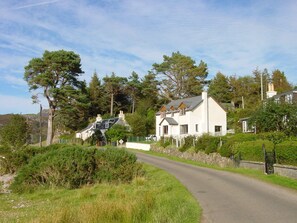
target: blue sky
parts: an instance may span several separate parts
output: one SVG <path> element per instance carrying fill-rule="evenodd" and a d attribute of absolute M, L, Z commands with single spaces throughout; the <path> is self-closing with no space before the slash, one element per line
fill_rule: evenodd
<path fill-rule="evenodd" d="M 89 82 L 95 70 L 101 78 L 114 72 L 120 76 L 129 76 L 134 70 L 142 77 L 152 68 L 152 64 L 162 62 L 162 57 L 177 51 L 191 57 L 198 63 L 201 59 L 208 64 L 210 79 L 219 71 L 227 75 L 250 75 L 255 68 L 263 69 L 267 68 L 269 72 L 275 69 L 279 69 L 285 73 L 289 82 L 297 85 L 297 2 L 293 0 L 184 0 L 79 0 L 0 0 L 0 114 L 13 113 L 37 113 L 40 105 L 32 105 L 31 96 L 26 83 L 23 79 L 24 69 L 30 59 L 41 56 L 45 50 L 71 50 L 79 54 L 82 60 L 82 67 L 85 72 L 82 78 Z M 43 107 L 47 107 L 46 102 L 42 100 Z"/>

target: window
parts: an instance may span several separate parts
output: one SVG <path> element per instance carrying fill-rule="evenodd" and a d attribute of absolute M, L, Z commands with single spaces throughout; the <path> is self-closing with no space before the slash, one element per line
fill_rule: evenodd
<path fill-rule="evenodd" d="M 198 132 L 199 132 L 199 127 L 197 123 L 195 126 L 195 131 Z"/>
<path fill-rule="evenodd" d="M 168 135 L 168 126 L 166 125 L 164 126 L 163 127 L 163 135 Z"/>
<path fill-rule="evenodd" d="M 166 116 L 166 112 L 161 112 L 161 118 L 165 118 Z"/>
<path fill-rule="evenodd" d="M 221 132 L 222 128 L 222 126 L 215 126 L 215 133 L 217 133 Z"/>
<path fill-rule="evenodd" d="M 180 134 L 188 134 L 188 125 L 180 125 Z"/>
<path fill-rule="evenodd" d="M 171 117 L 174 117 L 174 112 L 172 111 L 171 113 Z"/>

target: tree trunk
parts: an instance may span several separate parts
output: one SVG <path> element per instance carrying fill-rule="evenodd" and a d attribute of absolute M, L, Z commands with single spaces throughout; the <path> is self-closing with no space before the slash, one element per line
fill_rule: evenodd
<path fill-rule="evenodd" d="M 47 138 L 46 142 L 47 146 L 52 144 L 53 136 L 53 126 L 54 114 L 54 110 L 50 108 L 49 110 L 48 123 Z"/>

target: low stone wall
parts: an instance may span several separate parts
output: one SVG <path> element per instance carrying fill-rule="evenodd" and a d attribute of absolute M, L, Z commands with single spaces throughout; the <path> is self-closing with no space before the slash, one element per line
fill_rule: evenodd
<path fill-rule="evenodd" d="M 130 142 L 126 142 L 125 146 L 127 147 L 125 148 L 137 149 L 142 150 L 149 151 L 151 147 L 151 144 L 140 143 Z"/>
<path fill-rule="evenodd" d="M 175 148 L 171 149 L 169 148 L 163 149 L 165 148 L 160 148 L 154 145 L 151 146 L 151 151 L 154 151 L 160 153 L 164 153 L 169 155 L 178 157 L 183 158 L 189 160 L 200 162 L 207 164 L 211 164 L 220 166 L 221 167 L 233 167 L 234 165 L 234 161 L 228 158 L 220 156 L 221 155 L 217 153 L 205 154 L 204 152 L 200 151 L 197 153 L 185 152 L 181 152 L 177 149 Z"/>
<path fill-rule="evenodd" d="M 251 169 L 255 169 L 265 172 L 265 164 L 263 162 L 259 162 L 249 161 L 241 160 L 239 164 L 239 167 L 244 168 Z"/>
<path fill-rule="evenodd" d="M 284 165 L 274 164 L 274 173 L 279 175 L 284 176 L 291 178 L 297 179 L 297 167 L 295 166 Z"/>

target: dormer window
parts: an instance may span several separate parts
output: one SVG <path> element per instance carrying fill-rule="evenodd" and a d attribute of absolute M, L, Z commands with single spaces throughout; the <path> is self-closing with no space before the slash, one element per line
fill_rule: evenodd
<path fill-rule="evenodd" d="M 186 106 L 187 108 L 186 103 L 185 105 L 183 101 L 179 106 L 178 109 L 179 107 L 179 114 L 181 115 L 185 115 L 186 113 Z"/>
<path fill-rule="evenodd" d="M 166 110 L 167 110 L 165 106 L 162 106 L 160 110 L 160 112 L 161 118 L 165 118 L 166 116 Z"/>

